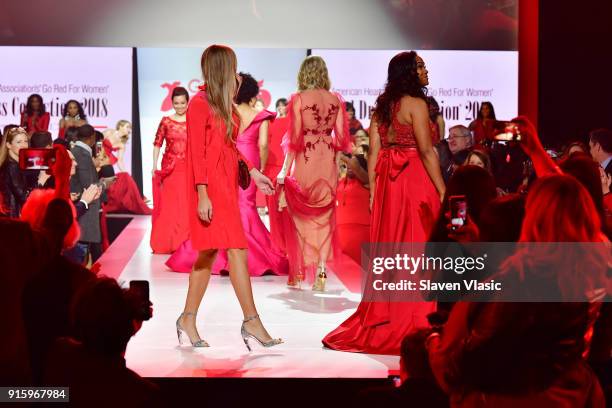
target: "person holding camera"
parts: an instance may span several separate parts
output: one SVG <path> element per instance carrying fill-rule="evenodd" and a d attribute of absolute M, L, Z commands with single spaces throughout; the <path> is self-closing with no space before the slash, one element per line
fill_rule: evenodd
<path fill-rule="evenodd" d="M 152 315 L 151 302 L 141 297 L 135 290 L 123 290 L 113 278 L 98 278 L 82 288 L 77 294 L 71 308 L 72 325 L 74 336 L 61 338 L 55 342 L 46 367 L 44 382 L 47 386 L 64 386 L 70 383 L 70 402 L 75 406 L 105 406 L 155 407 L 161 405 L 158 387 L 128 368 L 124 356 L 129 340 Z"/>

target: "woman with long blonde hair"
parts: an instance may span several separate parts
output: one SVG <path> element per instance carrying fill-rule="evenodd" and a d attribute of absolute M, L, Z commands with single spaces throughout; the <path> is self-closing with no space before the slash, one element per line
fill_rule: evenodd
<path fill-rule="evenodd" d="M 26 200 L 29 192 L 27 186 L 24 172 L 19 168 L 19 150 L 29 147 L 28 135 L 25 129 L 20 127 L 14 127 L 7 131 L 0 147 L 0 197 L 3 201 L 3 205 L 0 206 L 6 214 L 11 217 L 18 218 L 22 207 Z"/>
<path fill-rule="evenodd" d="M 320 56 L 309 56 L 302 63 L 298 76 L 298 92 L 292 96 L 287 109 L 289 120 L 288 130 L 283 141 L 285 159 L 282 169 L 277 177 L 277 183 L 283 185 L 276 208 L 270 208 L 271 225 L 276 241 L 286 251 L 290 266 L 288 286 L 299 286 L 302 280 L 314 281 L 313 290 L 324 291 L 327 276 L 326 264 L 339 250 L 335 236 L 335 213 L 338 172 L 337 156 L 339 152 L 349 152 L 350 136 L 344 102 L 339 94 L 330 92 L 331 84 L 325 62 Z"/>
<path fill-rule="evenodd" d="M 239 129 L 239 120 L 234 101 L 240 82 L 237 72 L 237 57 L 231 48 L 219 45 L 211 45 L 202 54 L 201 66 L 205 83 L 190 103 L 187 112 L 187 161 L 188 195 L 191 241 L 193 248 L 199 252 L 189 279 L 189 286 L 184 310 L 175 324 L 180 343 L 185 334 L 193 347 L 208 347 L 208 343 L 200 338 L 196 326 L 196 315 L 210 278 L 212 266 L 219 249 L 226 249 L 229 262 L 230 278 L 244 315 L 240 333 L 249 351 L 249 339 L 254 339 L 266 348 L 282 343 L 281 339 L 274 339 L 268 333 L 259 318 L 254 302 L 247 264 L 247 242 L 241 220 L 238 199 L 238 178 L 247 176 L 238 170 L 245 165 L 256 186 L 266 194 L 274 192 L 271 181 L 249 163 L 236 148 L 236 139 Z"/>

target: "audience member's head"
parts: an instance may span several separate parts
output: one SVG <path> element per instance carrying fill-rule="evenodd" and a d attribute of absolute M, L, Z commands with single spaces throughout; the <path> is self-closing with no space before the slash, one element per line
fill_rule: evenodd
<path fill-rule="evenodd" d="M 20 218 L 29 224 L 33 230 L 41 231 L 50 230 L 60 240 L 61 244 L 58 249 L 63 249 L 72 248 L 76 243 L 79 237 L 80 233 L 79 225 L 76 221 L 76 211 L 73 205 L 65 200 L 60 198 L 56 198 L 56 194 L 55 190 L 47 189 L 36 189 L 31 192 L 22 208 Z"/>
<path fill-rule="evenodd" d="M 80 102 L 76 100 L 70 100 L 66 102 L 62 111 L 62 116 L 65 118 L 69 118 L 82 120 L 86 120 L 86 116 L 83 108 Z"/>
<path fill-rule="evenodd" d="M 572 154 L 577 153 L 584 153 L 590 155 L 590 152 L 588 146 L 586 146 L 583 142 L 579 141 L 574 141 L 570 143 L 569 143 L 566 148 L 563 155 L 566 158 L 570 157 Z"/>
<path fill-rule="evenodd" d="M 457 125 L 450 128 L 449 130 L 448 145 L 451 152 L 453 154 L 469 149 L 473 144 L 473 139 L 471 131 L 466 127 L 462 125 Z"/>
<path fill-rule="evenodd" d="M 77 141 L 78 139 L 78 127 L 72 126 L 65 129 L 64 138 L 68 143 L 73 143 Z"/>
<path fill-rule="evenodd" d="M 431 333 L 431 329 L 420 329 L 405 336 L 401 343 L 400 354 L 400 374 L 402 382 L 410 378 L 421 378 L 435 381 L 430 366 L 428 352 L 425 346 L 425 342 L 427 338 Z"/>
<path fill-rule="evenodd" d="M 586 189 L 589 193 L 599 214 L 603 214 L 603 193 L 601 187 L 601 182 L 598 163 L 592 160 L 587 154 L 580 153 L 576 153 L 562 161 L 559 165 L 563 172 L 576 178 Z"/>
<path fill-rule="evenodd" d="M 53 143 L 52 136 L 50 132 L 44 131 L 38 131 L 33 133 L 30 139 L 30 148 L 51 148 Z"/>
<path fill-rule="evenodd" d="M 9 125 L 5 125 L 2 132 L 3 139 L 5 138 L 8 133 L 8 131 L 14 128 L 20 127 L 18 126 L 20 125 L 12 124 L 7 124 Z"/>
<path fill-rule="evenodd" d="M 86 144 L 91 147 L 93 147 L 96 141 L 96 137 L 95 130 L 91 125 L 86 124 L 78 128 L 77 140 Z"/>
<path fill-rule="evenodd" d="M 525 213 L 525 196 L 521 194 L 510 194 L 495 198 L 483 210 L 480 216 L 479 230 L 480 234 L 480 240 L 483 242 L 518 242 L 521 232 L 521 228 Z"/>
<path fill-rule="evenodd" d="M 259 86 L 257 81 L 254 77 L 247 73 L 240 72 L 239 75 L 242 80 L 240 87 L 236 96 L 235 100 L 237 104 L 250 104 L 252 107 L 255 103 L 259 94 Z"/>
<path fill-rule="evenodd" d="M 589 141 L 590 153 L 594 160 L 601 164 L 610 157 L 612 156 L 612 131 L 608 129 L 599 129 L 592 131 L 589 135 Z"/>
<path fill-rule="evenodd" d="M 29 145 L 27 132 L 22 127 L 13 127 L 8 130 L 0 147 L 0 166 L 10 158 L 15 161 L 18 161 L 19 157 L 19 152 L 21 149 L 28 148 Z"/>
<path fill-rule="evenodd" d="M 526 242 L 601 242 L 601 227 L 599 214 L 587 189 L 571 175 L 553 175 L 540 178 L 533 185 L 528 195 L 525 208 L 525 216 L 521 233 L 521 241 Z"/>
<path fill-rule="evenodd" d="M 135 332 L 133 321 L 133 312 L 129 301 L 124 291 L 113 278 L 101 278 L 96 280 L 78 292 L 73 303 L 72 313 L 75 336 L 83 345 L 87 349 L 93 353 L 111 357 L 121 356 L 125 351 L 129 340 Z"/>
<path fill-rule="evenodd" d="M 486 101 L 482 103 L 477 116 L 478 119 L 489 119 L 496 120 L 496 117 L 494 108 L 491 102 Z"/>
<path fill-rule="evenodd" d="M 483 150 L 472 150 L 468 155 L 464 163 L 466 165 L 474 165 L 486 169 L 487 171 L 492 172 L 490 156 Z"/>

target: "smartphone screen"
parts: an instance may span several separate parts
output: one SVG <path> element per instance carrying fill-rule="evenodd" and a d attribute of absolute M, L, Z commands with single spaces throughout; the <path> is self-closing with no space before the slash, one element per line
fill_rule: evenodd
<path fill-rule="evenodd" d="M 19 165 L 21 170 L 48 170 L 52 166 L 55 161 L 55 151 L 51 148 L 28 148 L 19 150 Z"/>
<path fill-rule="evenodd" d="M 131 280 L 129 286 L 130 284 L 130 289 L 137 297 L 143 301 L 149 302 L 149 282 L 145 280 Z"/>
<path fill-rule="evenodd" d="M 455 229 L 462 226 L 466 224 L 467 216 L 467 201 L 465 195 L 459 195 L 457 196 L 451 196 L 449 199 L 451 218 L 451 226 Z"/>

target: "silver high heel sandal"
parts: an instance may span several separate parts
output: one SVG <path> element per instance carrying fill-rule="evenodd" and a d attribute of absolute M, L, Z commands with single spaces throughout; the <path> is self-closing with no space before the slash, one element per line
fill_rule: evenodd
<path fill-rule="evenodd" d="M 189 336 L 185 329 L 181 326 L 180 321 L 181 317 L 189 315 L 193 315 L 195 320 L 196 313 L 190 312 L 183 312 L 179 317 L 176 322 L 176 328 L 179 345 L 182 345 L 187 342 L 185 338 L 191 343 L 192 347 L 210 347 L 208 343 L 204 340 L 200 339 L 194 342 Z"/>
<path fill-rule="evenodd" d="M 249 316 L 244 319 L 241 328 L 241 334 L 246 347 L 247 347 L 248 351 L 252 351 L 249 342 L 249 338 L 252 338 L 258 342 L 261 346 L 266 347 L 271 347 L 283 343 L 282 339 L 278 338 L 279 339 L 274 339 L 274 338 L 270 340 L 265 342 L 260 339 L 247 331 L 244 324 L 252 320 L 260 318 L 258 314 L 253 316 Z"/>

